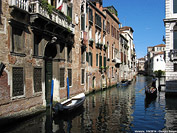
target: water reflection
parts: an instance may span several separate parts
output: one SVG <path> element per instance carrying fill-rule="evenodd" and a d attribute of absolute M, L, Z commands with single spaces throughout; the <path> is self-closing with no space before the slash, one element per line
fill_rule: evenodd
<path fill-rule="evenodd" d="M 11 133 L 18 133 L 22 132 L 29 133 L 33 132 L 37 133 L 41 132 L 42 133 L 106 133 L 113 132 L 117 133 L 126 132 L 133 132 L 136 130 L 157 130 L 155 131 L 164 130 L 177 130 L 177 98 L 165 98 L 165 92 L 160 92 L 155 99 L 146 99 L 143 88 L 151 82 L 151 78 L 148 77 L 138 76 L 136 82 L 132 82 L 128 87 L 123 87 L 113 88 L 98 92 L 94 94 L 87 96 L 85 101 L 83 107 L 78 109 L 75 113 L 72 113 L 68 115 L 64 115 L 56 116 L 51 117 L 48 112 L 40 115 L 25 122 L 21 123 L 14 128 L 6 130 Z"/>

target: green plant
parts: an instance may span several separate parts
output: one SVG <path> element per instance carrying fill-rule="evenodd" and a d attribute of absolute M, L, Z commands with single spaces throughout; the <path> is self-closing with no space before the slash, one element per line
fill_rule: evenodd
<path fill-rule="evenodd" d="M 156 70 L 158 71 L 154 71 L 155 76 L 158 77 L 158 87 L 159 91 L 161 91 L 160 80 L 160 79 L 164 74 L 165 76 L 165 72 L 161 70 Z"/>
<path fill-rule="evenodd" d="M 66 16 L 68 22 L 71 23 L 72 22 L 72 18 L 70 16 Z"/>
<path fill-rule="evenodd" d="M 55 8 L 55 7 L 49 4 L 47 0 L 40 0 L 41 4 L 42 7 L 46 9 L 49 14 L 50 15 L 51 15 L 53 11 Z"/>

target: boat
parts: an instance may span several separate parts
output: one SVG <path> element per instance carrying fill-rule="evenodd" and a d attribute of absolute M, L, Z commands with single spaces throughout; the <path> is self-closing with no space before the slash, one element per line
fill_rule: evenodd
<path fill-rule="evenodd" d="M 64 101 L 60 103 L 59 102 L 55 104 L 55 107 L 54 105 L 53 110 L 55 114 L 64 113 L 69 113 L 76 110 L 78 108 L 83 105 L 83 104 L 85 100 L 85 94 L 83 93 L 81 93 L 77 95 Z"/>
<path fill-rule="evenodd" d="M 118 84 L 121 86 L 127 86 L 129 82 L 127 81 L 129 80 L 123 80 Z"/>
<path fill-rule="evenodd" d="M 151 97 L 152 98 L 156 97 L 157 95 L 157 88 L 155 87 L 150 86 L 146 86 L 145 89 L 145 93 L 147 98 Z"/>

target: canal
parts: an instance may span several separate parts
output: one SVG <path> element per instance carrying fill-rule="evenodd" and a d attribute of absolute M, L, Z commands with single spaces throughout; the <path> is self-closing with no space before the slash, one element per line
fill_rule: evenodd
<path fill-rule="evenodd" d="M 136 81 L 134 81 L 127 87 L 116 87 L 112 88 L 102 91 L 91 94 L 87 96 L 83 107 L 78 110 L 77 112 L 65 117 L 51 119 L 50 115 L 46 115 L 49 113 L 44 113 L 39 115 L 35 117 L 11 126 L 9 126 L 1 132 L 20 133 L 81 133 L 114 133 L 139 132 L 137 131 L 146 132 L 150 131 L 159 132 L 164 132 L 177 131 L 177 98 L 165 98 L 165 92 L 159 92 L 157 98 L 153 100 L 146 100 L 144 92 L 144 87 L 151 82 L 151 77 L 137 76 Z"/>

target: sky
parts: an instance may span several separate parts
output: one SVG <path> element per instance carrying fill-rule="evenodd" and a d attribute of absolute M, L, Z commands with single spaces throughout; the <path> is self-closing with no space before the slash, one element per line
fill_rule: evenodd
<path fill-rule="evenodd" d="M 110 6 L 114 5 L 114 7 L 118 12 L 118 16 L 119 20 L 122 24 L 122 26 L 128 26 L 132 27 L 134 31 L 133 35 L 135 47 L 137 58 L 139 58 L 144 57 L 147 53 L 147 47 L 152 46 L 154 46 L 160 44 L 165 44 L 162 40 L 165 35 L 165 28 L 164 24 L 163 19 L 165 19 L 165 0 L 103 0 L 103 7 Z"/>

